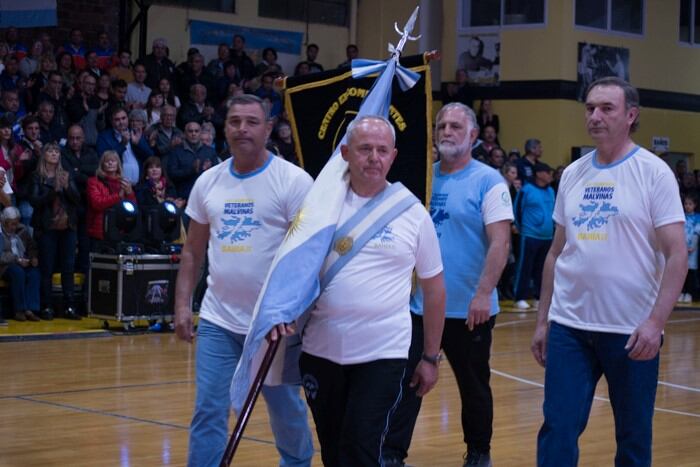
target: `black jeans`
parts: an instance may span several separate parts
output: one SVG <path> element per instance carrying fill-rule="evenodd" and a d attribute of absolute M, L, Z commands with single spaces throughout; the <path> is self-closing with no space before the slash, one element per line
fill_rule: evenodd
<path fill-rule="evenodd" d="M 303 352 L 300 359 L 300 369 L 307 402 L 312 412 L 321 449 L 322 460 L 325 467 L 348 466 L 381 466 L 382 442 L 388 428 L 388 421 L 401 396 L 402 379 L 405 373 L 406 359 L 387 359 L 358 364 L 342 365 Z"/>
<path fill-rule="evenodd" d="M 475 327 L 473 331 L 469 331 L 465 323 L 465 319 L 446 319 L 442 339 L 442 348 L 453 370 L 459 389 L 462 406 L 461 415 L 464 441 L 471 450 L 489 452 L 492 434 L 493 412 L 493 402 L 490 384 L 490 368 L 489 363 L 492 332 L 496 317 L 492 316 L 488 322 Z M 419 362 L 423 351 L 423 330 L 422 317 L 412 314 L 413 333 L 406 374 L 403 381 L 403 396 L 399 405 L 392 416 L 389 431 L 385 439 L 383 454 L 385 459 L 404 460 L 407 456 L 413 432 L 420 409 L 422 400 L 409 385 L 413 371 Z"/>
<path fill-rule="evenodd" d="M 68 228 L 63 230 L 48 230 L 40 232 L 37 236 L 37 241 L 40 255 L 39 264 L 41 275 L 41 301 L 43 307 L 52 307 L 52 278 L 57 257 L 60 257 L 60 266 L 63 300 L 64 307 L 74 306 L 74 274 L 76 241 L 76 231 Z"/>

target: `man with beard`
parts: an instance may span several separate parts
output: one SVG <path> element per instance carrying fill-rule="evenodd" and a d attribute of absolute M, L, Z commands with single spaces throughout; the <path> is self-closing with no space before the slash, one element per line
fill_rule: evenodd
<path fill-rule="evenodd" d="M 447 294 L 444 332 L 442 336 L 442 348 L 449 361 L 458 384 L 462 406 L 461 416 L 464 442 L 468 445 L 464 466 L 490 466 L 490 443 L 492 435 L 493 407 L 489 363 L 492 331 L 499 308 L 496 287 L 509 253 L 510 224 L 513 219 L 512 205 L 507 185 L 498 171 L 472 158 L 471 148 L 479 133 L 476 116 L 470 108 L 460 103 L 449 103 L 438 112 L 436 127 L 437 143 L 441 160 L 435 164 L 430 211 L 440 242 Z M 422 346 L 423 291 L 419 287 L 411 300 L 413 331 L 402 400 L 392 418 L 383 453 L 386 466 L 403 466 L 422 400 L 410 383 L 416 364 L 425 359 Z"/>

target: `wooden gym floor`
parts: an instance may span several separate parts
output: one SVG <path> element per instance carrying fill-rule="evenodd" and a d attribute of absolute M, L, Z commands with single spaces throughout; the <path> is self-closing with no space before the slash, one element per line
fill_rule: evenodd
<path fill-rule="evenodd" d="M 101 331 L 101 321 L 86 319 L 80 322 L 14 323 L 0 332 L 0 466 L 136 466 L 185 465 L 187 449 L 187 432 L 194 396 L 194 348 L 177 340 L 172 333 L 114 333 Z M 496 466 L 519 466 L 535 464 L 535 439 L 541 420 L 543 370 L 533 361 L 528 348 L 534 325 L 534 313 L 501 313 L 496 324 L 492 359 L 495 412 L 492 457 Z M 700 311 L 682 309 L 674 312 L 666 329 L 654 423 L 654 465 L 675 466 L 700 466 L 700 346 Z M 461 440 L 459 395 L 451 372 L 445 363 L 437 388 L 426 397 L 416 430 L 408 463 L 417 466 L 460 466 L 464 447 Z M 605 381 L 600 382 L 586 433 L 581 437 L 581 465 L 612 465 L 615 445 L 611 410 L 607 401 Z M 261 398 L 233 464 L 245 466 L 276 466 L 277 457 Z M 61 339 L 41 338 L 58 332 Z M 321 465 L 319 453 L 315 455 L 314 465 Z"/>

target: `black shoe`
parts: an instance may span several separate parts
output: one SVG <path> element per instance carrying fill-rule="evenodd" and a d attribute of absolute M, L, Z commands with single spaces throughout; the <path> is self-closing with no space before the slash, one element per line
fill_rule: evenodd
<path fill-rule="evenodd" d="M 25 312 L 26 311 L 17 311 L 16 313 L 15 311 L 14 317 L 16 321 L 23 322 L 27 320 L 27 318 Z"/>
<path fill-rule="evenodd" d="M 31 321 L 36 322 L 40 321 L 40 318 L 35 315 L 32 311 L 28 310 L 26 310 L 25 313 L 25 315 L 28 321 Z"/>
<path fill-rule="evenodd" d="M 473 450 L 466 453 L 465 457 L 465 461 L 463 467 L 471 466 L 480 467 L 492 467 L 492 463 L 490 457 L 490 452 L 482 452 Z"/>
<path fill-rule="evenodd" d="M 388 467 L 404 467 L 405 465 L 402 460 L 396 457 L 384 457 L 383 460 L 383 466 Z"/>
<path fill-rule="evenodd" d="M 67 307 L 64 312 L 64 316 L 66 319 L 73 320 L 81 320 L 82 318 L 81 316 L 77 314 L 76 310 L 72 307 Z"/>
<path fill-rule="evenodd" d="M 53 320 L 54 316 L 53 310 L 52 309 L 47 307 L 42 310 L 39 315 L 41 319 L 49 321 Z"/>

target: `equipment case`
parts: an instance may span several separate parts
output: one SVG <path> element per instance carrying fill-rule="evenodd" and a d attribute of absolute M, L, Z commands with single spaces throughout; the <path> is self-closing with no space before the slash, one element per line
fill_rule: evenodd
<path fill-rule="evenodd" d="M 174 311 L 174 299 L 176 278 L 179 267 L 179 255 L 117 255 L 91 253 L 90 260 L 88 310 L 91 317 L 128 323 L 138 319 L 163 319 L 172 318 Z"/>

